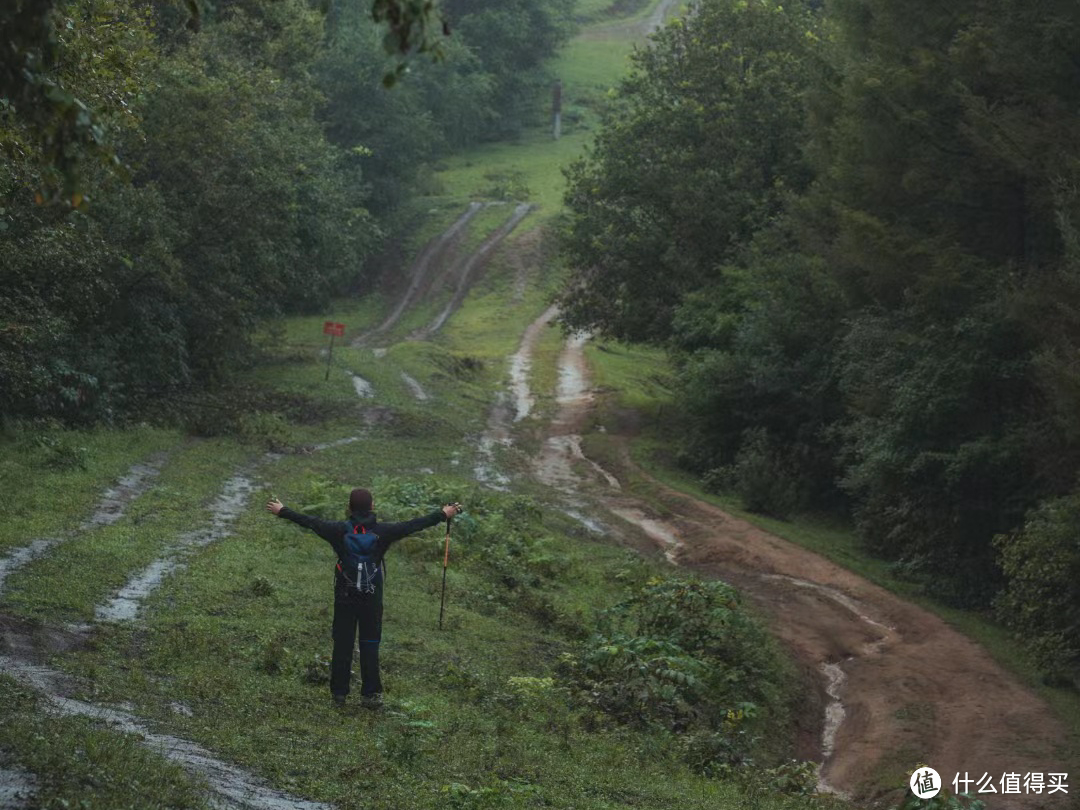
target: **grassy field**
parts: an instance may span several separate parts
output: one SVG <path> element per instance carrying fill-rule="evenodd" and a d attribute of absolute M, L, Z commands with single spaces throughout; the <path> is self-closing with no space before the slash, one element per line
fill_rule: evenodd
<path fill-rule="evenodd" d="M 189 740 L 291 792 L 346 808 L 420 808 L 807 807 L 809 799 L 769 791 L 768 784 L 707 778 L 690 765 L 678 734 L 610 719 L 573 696 L 559 669 L 564 656 L 576 654 L 603 610 L 624 600 L 660 571 L 642 557 L 598 540 L 561 513 L 543 514 L 532 497 L 481 490 L 471 478 L 472 437 L 480 430 L 524 325 L 544 310 L 553 275 L 539 267 L 517 301 L 505 257 L 498 259 L 442 334 L 433 342 L 397 344 L 379 358 L 366 348 L 338 347 L 326 381 L 320 317 L 291 319 L 265 339 L 263 361 L 238 383 L 269 392 L 258 419 L 246 408 L 230 435 L 194 441 L 176 432 L 144 428 L 125 434 L 47 431 L 58 443 L 45 449 L 32 429 L 9 437 L 8 478 L 27 499 L 3 536 L 5 548 L 79 523 L 109 483 L 136 461 L 164 452 L 156 485 L 133 500 L 121 520 L 59 543 L 51 556 L 26 565 L 10 578 L 1 602 L 6 621 L 29 624 L 41 638 L 70 622 L 93 623 L 94 607 L 183 535 L 215 522 L 212 507 L 226 479 L 243 470 L 256 487 L 224 537 L 198 550 L 148 598 L 135 624 L 95 624 L 84 642 L 53 651 L 46 663 L 71 675 L 74 698 L 124 708 L 162 730 Z M 272 494 L 297 507 L 335 515 L 355 483 L 371 484 L 382 518 L 405 519 L 453 498 L 470 506 L 455 528 L 446 629 L 437 630 L 442 538 L 437 528 L 403 542 L 390 561 L 383 656 L 388 705 L 380 712 L 332 709 L 326 687 L 333 554 L 325 542 L 263 512 L 260 503 Z M 11 678 L 0 677 L 0 762 L 15 762 L 38 773 L 42 807 L 207 807 L 206 786 L 128 736 L 83 719 L 44 716 L 39 696 Z M 550 402 L 560 335 L 553 329 L 542 338 L 537 372 Z M 328 315 L 362 331 L 379 322 L 378 306 L 342 304 Z M 370 400 L 358 398 L 346 371 L 364 375 L 376 392 Z M 432 400 L 417 401 L 400 378 L 404 370 L 422 383 Z M 284 401 L 328 418 L 296 419 L 297 410 L 272 410 Z M 351 434 L 361 437 L 351 444 L 294 452 Z M 80 464 L 52 461 L 57 453 L 78 455 Z"/>

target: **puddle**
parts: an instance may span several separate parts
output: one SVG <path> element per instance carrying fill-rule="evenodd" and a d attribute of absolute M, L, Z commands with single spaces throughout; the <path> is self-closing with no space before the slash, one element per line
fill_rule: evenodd
<path fill-rule="evenodd" d="M 895 628 L 872 619 L 863 612 L 861 606 L 852 598 L 837 589 L 818 583 L 778 574 L 762 574 L 760 578 L 786 581 L 799 587 L 816 591 L 847 609 L 854 614 L 861 620 L 870 625 L 882 629 L 886 634 L 895 632 Z M 870 646 L 880 646 L 887 638 L 875 642 Z"/>
<path fill-rule="evenodd" d="M 358 436 L 351 436 L 327 442 L 315 444 L 310 448 L 314 451 L 321 451 L 346 445 L 359 441 L 364 437 Z"/>
<path fill-rule="evenodd" d="M 421 401 L 428 401 L 430 397 L 417 380 L 402 370 L 401 377 L 408 387 L 416 400 Z"/>
<path fill-rule="evenodd" d="M 0 766 L 0 808 L 7 810 L 24 810 L 24 808 L 30 808 L 37 789 L 37 781 L 34 775 L 16 766 Z"/>
<path fill-rule="evenodd" d="M 826 706 L 824 727 L 822 735 L 822 754 L 823 760 L 828 760 L 834 751 L 836 736 L 846 716 L 846 710 L 841 700 L 842 692 L 847 680 L 847 676 L 839 663 L 832 663 L 826 662 L 821 664 L 820 668 L 826 679 L 826 693 L 831 699 L 830 703 Z"/>
<path fill-rule="evenodd" d="M 166 454 L 158 454 L 149 460 L 133 465 L 126 474 L 119 479 L 116 484 L 104 493 L 94 514 L 80 526 L 85 530 L 114 524 L 122 518 L 128 505 L 139 496 L 148 490 L 152 482 L 158 475 L 166 459 Z"/>
<path fill-rule="evenodd" d="M 477 481 L 499 491 L 506 491 L 511 480 L 497 468 L 495 458 L 495 449 L 500 446 L 505 447 L 511 446 L 512 442 L 508 425 L 509 421 L 509 410 L 506 402 L 507 398 L 505 392 L 498 392 L 493 403 L 485 432 L 478 438 L 477 459 L 474 469 L 474 475 Z"/>
<path fill-rule="evenodd" d="M 831 701 L 826 705 L 822 737 L 822 765 L 818 770 L 818 791 L 844 796 L 843 792 L 829 785 L 822 775 L 823 766 L 833 754 L 837 734 L 846 717 L 846 709 L 842 701 L 843 687 L 848 679 L 841 665 L 853 659 L 848 658 L 838 663 L 823 662 L 820 668 L 826 680 L 826 693 Z M 821 584 L 785 575 L 773 574 L 762 574 L 760 578 L 784 581 L 799 587 L 815 591 L 845 608 L 865 623 L 884 632 L 881 637 L 863 646 L 862 655 L 874 655 L 880 652 L 896 629 L 866 615 L 858 602 L 838 589 Z"/>
<path fill-rule="evenodd" d="M 172 546 L 166 550 L 164 555 L 128 581 L 110 601 L 95 608 L 95 615 L 98 621 L 122 622 L 136 620 L 141 603 L 169 576 L 184 566 L 182 558 L 192 551 L 229 536 L 234 522 L 247 507 L 251 495 L 255 490 L 255 485 L 246 474 L 237 474 L 226 481 L 221 493 L 211 508 L 212 518 L 209 527 L 180 535 Z"/>
<path fill-rule="evenodd" d="M 558 365 L 558 381 L 556 393 L 556 402 L 562 406 L 581 405 L 591 401 L 591 396 L 587 370 L 584 359 L 583 348 L 590 336 L 580 333 L 568 338 Z"/>
<path fill-rule="evenodd" d="M 347 372 L 351 379 L 353 386 L 359 398 L 373 398 L 375 393 L 372 384 L 365 379 L 351 372 Z"/>
<path fill-rule="evenodd" d="M 496 446 L 506 444 L 487 435 L 480 437 L 478 448 L 478 460 L 474 468 L 474 477 L 478 482 L 498 491 L 506 492 L 510 483 L 510 478 L 495 467 L 494 452 Z"/>
<path fill-rule="evenodd" d="M 60 672 L 19 662 L 7 657 L 0 657 L 0 671 L 41 692 L 48 701 L 46 710 L 57 716 L 79 716 L 92 718 L 118 731 L 135 735 L 145 747 L 178 764 L 194 775 L 207 780 L 219 806 L 241 810 L 331 810 L 330 805 L 296 798 L 272 788 L 242 769 L 218 759 L 196 743 L 166 734 L 157 733 L 128 713 L 65 697 L 58 693 L 56 684 L 64 677 Z"/>
<path fill-rule="evenodd" d="M 604 525 L 597 521 L 582 514 L 574 509 L 567 509 L 566 514 L 579 522 L 594 534 L 603 535 L 608 533 L 608 529 Z"/>
<path fill-rule="evenodd" d="M 45 553 L 53 545 L 62 541 L 59 537 L 50 539 L 40 539 L 32 541 L 29 545 L 16 549 L 6 557 L 0 560 L 0 593 L 3 592 L 4 583 L 8 575 Z"/>
<path fill-rule="evenodd" d="M 532 354 L 536 343 L 545 327 L 557 316 L 559 310 L 556 305 L 552 305 L 526 328 L 518 349 L 510 358 L 510 386 L 515 405 L 514 422 L 518 422 L 528 416 L 535 402 L 530 390 L 528 377 L 531 371 Z"/>
<path fill-rule="evenodd" d="M 681 542 L 673 531 L 666 523 L 646 516 L 644 512 L 634 508 L 626 507 L 609 507 L 609 511 L 626 521 L 641 528 L 650 538 L 659 543 L 664 550 L 664 555 L 668 562 L 674 565 L 677 564 L 677 555 L 681 547 Z"/>
<path fill-rule="evenodd" d="M 77 539 L 81 532 L 114 524 L 123 517 L 128 506 L 137 498 L 148 490 L 159 473 L 167 458 L 167 454 L 161 453 L 153 456 L 146 461 L 134 464 L 115 484 L 104 492 L 93 514 L 67 536 L 35 539 L 27 545 L 16 549 L 0 560 L 0 592 L 2 592 L 5 580 L 12 573 L 45 553 L 49 548 L 66 540 Z"/>

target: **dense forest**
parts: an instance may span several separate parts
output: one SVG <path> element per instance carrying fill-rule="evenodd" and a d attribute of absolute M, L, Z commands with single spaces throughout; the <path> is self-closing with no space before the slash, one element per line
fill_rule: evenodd
<path fill-rule="evenodd" d="M 572 277 L 562 303 L 567 323 L 616 338 L 668 347 L 679 378 L 681 461 L 718 489 L 735 489 L 749 509 L 782 516 L 823 509 L 851 516 L 864 544 L 941 599 L 964 606 L 996 609 L 1028 638 L 1047 671 L 1067 676 L 1080 668 L 1080 343 L 1080 6 L 1072 2 L 833 0 L 827 3 L 707 2 L 657 36 L 653 47 L 637 54 L 592 151 L 570 168 L 563 242 Z"/>
<path fill-rule="evenodd" d="M 0 10 L 5 36 L 0 104 L 0 411 L 6 418 L 53 417 L 71 425 L 136 416 L 181 391 L 211 383 L 247 355 L 254 328 L 282 311 L 313 311 L 348 287 L 366 286 L 370 264 L 399 206 L 426 183 L 425 165 L 449 149 L 517 132 L 537 114 L 537 83 L 547 83 L 543 62 L 571 32 L 571 0 L 450 0 L 441 6 L 439 31 L 411 32 L 378 22 L 392 4 L 310 3 L 305 0 L 220 0 L 214 3 L 125 0 L 24 0 Z"/>

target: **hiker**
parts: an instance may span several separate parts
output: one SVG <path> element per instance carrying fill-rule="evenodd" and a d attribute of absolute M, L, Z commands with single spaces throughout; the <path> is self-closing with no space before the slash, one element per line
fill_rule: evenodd
<path fill-rule="evenodd" d="M 371 709 L 381 705 L 381 686 L 378 657 L 382 623 L 384 554 L 392 544 L 406 536 L 449 520 L 461 511 L 460 504 L 448 504 L 427 515 L 400 523 L 380 523 L 373 511 L 373 496 L 367 489 L 357 488 L 350 493 L 347 521 L 328 521 L 295 512 L 274 498 L 266 504 L 266 509 L 276 516 L 288 519 L 315 532 L 330 544 L 339 557 L 335 572 L 335 593 L 332 629 L 333 645 L 330 684 L 331 694 L 336 705 L 343 706 L 349 693 L 353 647 L 359 630 L 359 655 L 362 705 Z"/>

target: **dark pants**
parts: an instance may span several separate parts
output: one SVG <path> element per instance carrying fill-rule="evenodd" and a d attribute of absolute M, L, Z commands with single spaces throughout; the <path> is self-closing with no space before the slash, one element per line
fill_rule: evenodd
<path fill-rule="evenodd" d="M 383 609 L 381 585 L 375 593 L 364 597 L 353 596 L 346 599 L 335 599 L 332 629 L 333 649 L 331 668 L 330 691 L 336 695 L 347 695 L 350 690 L 350 680 L 354 643 L 358 644 L 358 656 L 362 683 L 361 695 L 370 695 L 383 692 L 379 672 L 379 649 Z"/>

